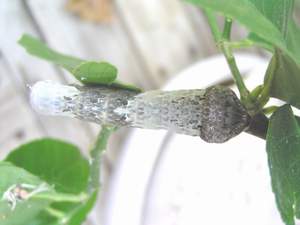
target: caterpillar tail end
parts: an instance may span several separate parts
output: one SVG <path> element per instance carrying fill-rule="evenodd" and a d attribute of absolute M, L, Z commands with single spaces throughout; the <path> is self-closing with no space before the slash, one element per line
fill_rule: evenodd
<path fill-rule="evenodd" d="M 41 114 L 48 115 L 73 116 L 71 112 L 67 109 L 70 107 L 67 100 L 75 97 L 81 92 L 77 88 L 73 86 L 63 85 L 56 83 L 52 81 L 39 81 L 33 85 L 30 89 L 31 89 L 30 98 L 30 102 L 35 111 Z"/>

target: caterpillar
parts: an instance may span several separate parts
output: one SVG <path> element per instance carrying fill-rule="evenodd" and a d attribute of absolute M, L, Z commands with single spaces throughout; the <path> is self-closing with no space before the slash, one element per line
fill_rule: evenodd
<path fill-rule="evenodd" d="M 198 136 L 208 143 L 222 143 L 237 135 L 247 128 L 250 121 L 250 117 L 243 105 L 232 90 L 228 88 L 220 86 L 214 86 L 204 89 L 165 91 L 157 90 L 140 93 L 133 91 L 107 86 L 93 86 L 63 85 L 55 83 L 51 81 L 38 81 L 31 89 L 30 100 L 33 107 L 37 112 L 42 114 L 67 116 L 99 124 L 105 124 L 120 127 L 124 126 L 151 129 L 164 129 L 171 130 L 177 133 L 194 136 Z"/>

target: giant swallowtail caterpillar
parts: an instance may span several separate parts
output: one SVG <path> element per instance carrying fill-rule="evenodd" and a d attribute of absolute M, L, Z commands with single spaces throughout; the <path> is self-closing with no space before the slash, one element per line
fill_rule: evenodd
<path fill-rule="evenodd" d="M 177 133 L 195 136 L 199 136 L 204 140 L 211 143 L 222 143 L 237 135 L 247 128 L 250 118 L 247 112 L 233 91 L 228 88 L 219 86 L 215 86 L 205 89 L 162 91 L 158 90 L 139 93 L 114 87 L 98 86 L 61 85 L 49 81 L 39 81 L 31 89 L 31 103 L 35 110 L 42 114 L 70 116 L 83 120 L 101 124 L 113 125 L 119 127 L 124 126 L 151 129 L 164 129 L 171 130 Z"/>

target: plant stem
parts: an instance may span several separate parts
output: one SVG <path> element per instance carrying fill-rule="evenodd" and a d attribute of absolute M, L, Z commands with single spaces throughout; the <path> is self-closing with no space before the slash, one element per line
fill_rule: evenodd
<path fill-rule="evenodd" d="M 32 198 L 37 199 L 44 199 L 53 201 L 58 202 L 81 202 L 85 201 L 88 197 L 88 195 L 84 193 L 82 193 L 78 195 L 74 194 L 60 193 L 55 193 L 47 192 L 45 193 L 39 193 L 35 195 L 32 196 Z"/>
<path fill-rule="evenodd" d="M 224 30 L 223 28 L 222 38 L 229 41 L 230 39 L 231 33 L 232 23 L 232 19 L 227 17 L 225 19 Z"/>
<path fill-rule="evenodd" d="M 108 139 L 111 133 L 113 132 L 114 128 L 107 126 L 103 125 L 101 130 L 97 138 L 95 145 L 92 149 L 90 153 L 91 160 L 90 167 L 90 176 L 88 186 L 88 193 L 92 193 L 97 190 L 100 186 L 100 169 L 101 159 L 102 153 L 106 150 Z"/>
<path fill-rule="evenodd" d="M 251 95 L 253 99 L 257 99 L 257 98 L 261 93 L 263 89 L 263 85 L 260 85 L 258 86 L 251 91 L 250 95 Z"/>
<path fill-rule="evenodd" d="M 236 41 L 231 41 L 229 44 L 232 49 L 236 49 L 247 48 L 252 47 L 254 44 L 254 42 L 248 39 L 242 39 L 244 40 Z"/>
<path fill-rule="evenodd" d="M 63 218 L 65 215 L 66 214 L 62 211 L 55 209 L 51 207 L 47 207 L 49 208 L 46 208 L 47 213 L 52 216 L 59 219 Z"/>
<path fill-rule="evenodd" d="M 216 19 L 212 11 L 208 10 L 204 10 L 204 14 L 206 15 L 208 23 L 211 29 L 213 36 L 218 47 L 223 53 L 229 66 L 235 82 L 237 86 L 240 93 L 242 103 L 243 103 L 252 117 L 251 121 L 248 128 L 245 132 L 261 138 L 266 139 L 267 130 L 269 121 L 267 117 L 262 113 L 256 114 L 260 111 L 254 98 L 252 97 L 243 80 L 240 72 L 237 66 L 235 59 L 233 55 L 232 48 L 248 47 L 254 44 L 251 40 L 246 39 L 239 42 L 230 42 L 230 37 L 232 22 L 232 20 L 227 17 L 225 21 L 223 33 L 221 33 Z M 263 92 L 262 88 L 260 87 L 253 93 L 255 96 L 256 92 Z M 268 89 L 264 89 L 265 93 L 268 94 Z"/>
<path fill-rule="evenodd" d="M 204 9 L 203 12 L 206 17 L 211 30 L 213 36 L 216 43 L 218 44 L 221 39 L 222 39 L 222 35 L 219 28 L 218 24 L 212 11 L 208 9 Z"/>
<path fill-rule="evenodd" d="M 225 57 L 229 67 L 237 86 L 240 93 L 241 99 L 242 102 L 244 103 L 248 101 L 249 101 L 250 93 L 246 87 L 236 63 L 236 61 L 234 57 L 230 47 L 229 48 L 228 42 L 225 41 L 220 43 L 220 48 L 223 53 Z"/>
<path fill-rule="evenodd" d="M 270 106 L 265 108 L 261 111 L 266 115 L 271 114 L 275 112 L 278 108 L 278 106 Z"/>
<path fill-rule="evenodd" d="M 268 101 L 270 97 L 270 91 L 273 79 L 274 72 L 277 68 L 277 63 L 276 52 L 275 54 L 272 58 L 270 63 L 267 69 L 263 88 L 261 93 L 258 99 L 259 106 L 262 108 Z"/>
<path fill-rule="evenodd" d="M 218 47 L 223 53 L 226 59 L 226 60 L 231 72 L 239 91 L 240 95 L 241 101 L 247 109 L 251 115 L 258 111 L 257 107 L 246 86 L 242 78 L 242 76 L 237 66 L 236 61 L 233 54 L 232 49 L 230 45 L 230 36 L 232 24 L 232 20 L 230 18 L 226 18 L 222 35 L 221 33 L 218 26 L 217 21 L 212 11 L 208 10 L 205 10 L 204 12 L 206 16 L 213 35 Z"/>

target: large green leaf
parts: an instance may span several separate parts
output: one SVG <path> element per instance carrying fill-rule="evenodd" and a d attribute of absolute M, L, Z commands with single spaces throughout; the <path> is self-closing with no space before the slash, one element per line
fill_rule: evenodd
<path fill-rule="evenodd" d="M 51 187 L 39 178 L 33 175 L 21 168 L 19 168 L 7 162 L 0 162 L 0 219 L 0 225 L 24 225 L 30 224 L 31 220 L 36 216 L 46 207 L 52 202 L 48 200 L 37 199 L 33 197 L 26 199 L 21 200 L 16 202 L 16 206 L 14 209 L 8 202 L 7 198 L 4 198 L 4 194 L 11 186 L 14 191 L 13 185 L 17 185 L 21 187 L 25 191 L 28 193 L 32 192 L 33 189 L 26 189 L 24 185 L 29 186 L 28 185 L 38 188 L 42 185 L 47 188 L 44 192 L 50 193 L 54 192 Z M 24 186 L 24 188 L 21 186 L 20 185 Z"/>
<path fill-rule="evenodd" d="M 294 2 L 294 0 L 249 0 L 261 13 L 261 14 L 269 20 L 280 32 L 283 36 L 285 39 L 287 35 L 289 22 L 292 14 Z"/>
<path fill-rule="evenodd" d="M 117 71 L 116 67 L 106 62 L 99 62 L 87 61 L 79 59 L 78 58 L 59 53 L 59 52 L 52 50 L 39 40 L 31 36 L 27 35 L 23 35 L 19 41 L 20 44 L 31 54 L 38 57 L 49 61 L 63 67 L 75 76 L 75 78 L 84 83 L 90 84 L 91 83 L 106 84 L 110 84 L 116 79 L 117 75 Z"/>
<path fill-rule="evenodd" d="M 23 145 L 14 150 L 7 156 L 6 160 L 11 162 L 17 166 L 22 168 L 39 177 L 55 187 L 56 191 L 70 193 L 79 193 L 86 190 L 89 176 L 89 166 L 88 162 L 80 153 L 78 148 L 71 144 L 58 140 L 46 138 L 34 141 Z"/>
<path fill-rule="evenodd" d="M 249 31 L 253 32 L 265 40 L 271 43 L 284 48 L 285 47 L 284 40 L 283 36 L 275 25 L 265 16 L 255 6 L 250 0 L 187 0 L 187 1 L 208 9 L 222 13 L 222 14 L 237 20 L 239 22 L 248 28 Z"/>
<path fill-rule="evenodd" d="M 300 52 L 297 50 L 300 48 L 299 29 L 292 19 L 292 12 L 294 1 L 292 0 L 218 0 L 186 0 L 205 8 L 207 8 L 221 13 L 234 19 L 235 19 L 247 28 L 251 34 L 250 37 L 254 42 L 257 42 L 261 46 L 271 47 L 265 44 L 268 43 L 282 50 L 298 63 L 300 63 Z"/>
<path fill-rule="evenodd" d="M 288 31 L 287 38 L 286 42 L 288 50 L 292 52 L 292 54 L 288 54 L 292 57 L 293 60 L 297 61 L 297 64 L 300 64 L 299 60 L 300 56 L 300 29 L 292 19 L 290 19 L 288 27 Z"/>
<path fill-rule="evenodd" d="M 267 134 L 267 148 L 269 167 L 271 175 L 272 184 L 272 188 L 276 198 L 276 202 L 282 218 L 285 223 L 289 225 L 294 225 L 295 221 L 294 220 L 295 216 L 300 217 L 297 213 L 299 210 L 300 178 L 300 129 L 291 109 L 289 105 L 284 105 L 277 110 L 271 117 Z"/>
<path fill-rule="evenodd" d="M 11 162 L 42 178 L 54 186 L 57 191 L 68 193 L 76 193 L 85 192 L 87 189 L 89 174 L 89 165 L 86 159 L 82 157 L 77 147 L 65 142 L 53 139 L 41 139 L 21 146 L 9 154 L 6 160 Z M 64 214 L 63 218 L 58 219 L 43 212 L 38 215 L 34 220 L 34 225 L 50 225 L 61 224 L 64 220 L 64 224 L 71 225 L 80 224 L 84 221 L 86 216 L 93 206 L 95 202 L 97 194 L 96 190 L 88 199 L 80 203 L 53 203 L 51 207 L 62 212 Z"/>
<path fill-rule="evenodd" d="M 300 109 L 300 66 L 297 64 L 287 55 L 278 50 L 277 50 L 274 55 L 270 64 L 268 68 L 273 67 L 272 69 L 268 69 L 265 79 L 266 84 L 270 79 L 270 93 L 271 97 L 277 98 L 287 102 Z"/>

